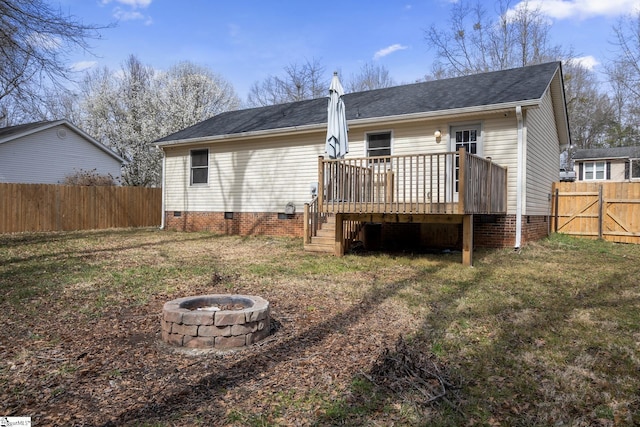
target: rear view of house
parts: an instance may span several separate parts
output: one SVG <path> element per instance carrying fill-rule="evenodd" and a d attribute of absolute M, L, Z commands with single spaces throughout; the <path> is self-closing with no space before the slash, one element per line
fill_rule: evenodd
<path fill-rule="evenodd" d="M 121 157 L 66 120 L 58 120 L 25 124 L 0 129 L 0 182 L 15 183 L 62 184 L 66 177 L 82 171 L 91 171 L 99 175 L 111 175 L 115 180 L 121 177 L 121 167 L 124 161 Z"/>
<path fill-rule="evenodd" d="M 224 113 L 157 141 L 163 152 L 164 226 L 180 230 L 209 230 L 217 233 L 286 235 L 303 237 L 310 250 L 319 230 L 336 221 L 333 241 L 326 249 L 340 255 L 354 238 L 375 247 L 418 247 L 422 245 L 461 248 L 466 255 L 473 246 L 518 247 L 528 241 L 548 235 L 551 183 L 558 180 L 560 148 L 570 143 L 561 64 L 556 62 L 527 67 L 343 95 L 349 131 L 349 151 L 344 159 L 324 159 L 327 118 L 327 98 Z"/>

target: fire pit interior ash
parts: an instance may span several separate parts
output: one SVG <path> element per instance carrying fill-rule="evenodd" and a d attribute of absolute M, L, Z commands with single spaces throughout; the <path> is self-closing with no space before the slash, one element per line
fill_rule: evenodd
<path fill-rule="evenodd" d="M 203 295 L 177 299 L 164 304 L 161 322 L 163 341 L 171 345 L 190 348 L 200 348 L 231 349 L 250 345 L 264 338 L 269 335 L 270 321 L 270 313 L 269 302 L 260 297 L 244 295 Z"/>

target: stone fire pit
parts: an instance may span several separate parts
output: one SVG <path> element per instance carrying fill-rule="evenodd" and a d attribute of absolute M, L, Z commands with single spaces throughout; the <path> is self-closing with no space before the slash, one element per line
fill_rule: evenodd
<path fill-rule="evenodd" d="M 244 295 L 220 295 L 215 294 L 188 297 L 177 299 L 164 304 L 161 322 L 162 330 L 162 340 L 171 345 L 183 347 L 203 349 L 207 348 L 224 349 L 231 349 L 250 345 L 268 336 L 270 327 L 270 309 L 268 301 L 260 297 Z"/>

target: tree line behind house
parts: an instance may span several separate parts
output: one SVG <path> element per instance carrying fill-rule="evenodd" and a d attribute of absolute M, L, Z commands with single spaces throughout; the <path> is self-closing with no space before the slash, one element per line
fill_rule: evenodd
<path fill-rule="evenodd" d="M 99 38 L 110 26 L 86 25 L 54 9 L 44 0 L 0 1 L 0 14 L 4 26 L 13 30 L 0 34 L 0 127 L 36 121 L 66 118 L 128 161 L 123 170 L 122 185 L 154 186 L 160 183 L 161 154 L 149 144 L 160 138 L 225 111 L 316 98 L 326 96 L 330 76 L 319 58 L 305 59 L 285 65 L 281 74 L 268 76 L 252 85 L 245 101 L 239 98 L 230 80 L 211 69 L 188 61 L 179 62 L 166 71 L 159 71 L 144 63 L 142 58 L 131 54 L 117 70 L 105 67 L 84 72 L 79 79 L 57 50 L 60 45 L 68 49 L 89 49 L 88 40 Z M 451 4 L 449 19 L 424 30 L 425 45 L 435 53 L 436 59 L 420 80 L 424 81 L 517 67 L 558 60 L 563 62 L 566 96 L 573 146 L 577 148 L 589 148 L 637 145 L 640 141 L 640 11 L 628 15 L 611 28 L 612 58 L 605 67 L 605 83 L 571 48 L 552 43 L 550 20 L 542 11 L 525 1 L 514 7 L 509 0 L 497 0 L 490 9 L 479 2 L 466 0 Z M 341 77 L 347 92 L 376 89 L 409 82 L 397 82 L 382 64 L 371 62 L 363 65 L 357 73 Z M 25 36 L 33 32 L 56 35 L 61 41 L 56 46 Z"/>

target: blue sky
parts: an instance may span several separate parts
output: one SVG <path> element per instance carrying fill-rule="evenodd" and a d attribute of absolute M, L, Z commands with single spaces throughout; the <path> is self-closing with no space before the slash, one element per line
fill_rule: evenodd
<path fill-rule="evenodd" d="M 117 22 L 115 27 L 100 31 L 103 39 L 91 41 L 93 56 L 72 52 L 70 58 L 78 69 L 105 65 L 116 71 L 129 54 L 134 54 L 145 64 L 161 70 L 184 60 L 209 67 L 233 85 L 241 99 L 245 100 L 251 85 L 272 75 L 281 75 L 285 66 L 316 59 L 325 67 L 328 82 L 333 71 L 338 70 L 345 80 L 358 72 L 363 64 L 369 62 L 385 66 L 397 83 L 410 83 L 422 77 L 431 70 L 434 53 L 428 50 L 424 37 L 425 30 L 433 24 L 446 25 L 452 0 L 366 0 L 327 0 L 321 1 L 297 0 L 49 0 L 52 4 L 87 24 L 106 24 Z M 620 16 L 640 8 L 640 0 L 529 0 L 529 6 L 539 5 L 552 18 L 552 42 L 573 48 L 576 53 L 597 70 L 612 54 L 612 27 Z M 487 0 L 487 8 L 491 9 L 495 1 Z"/>

